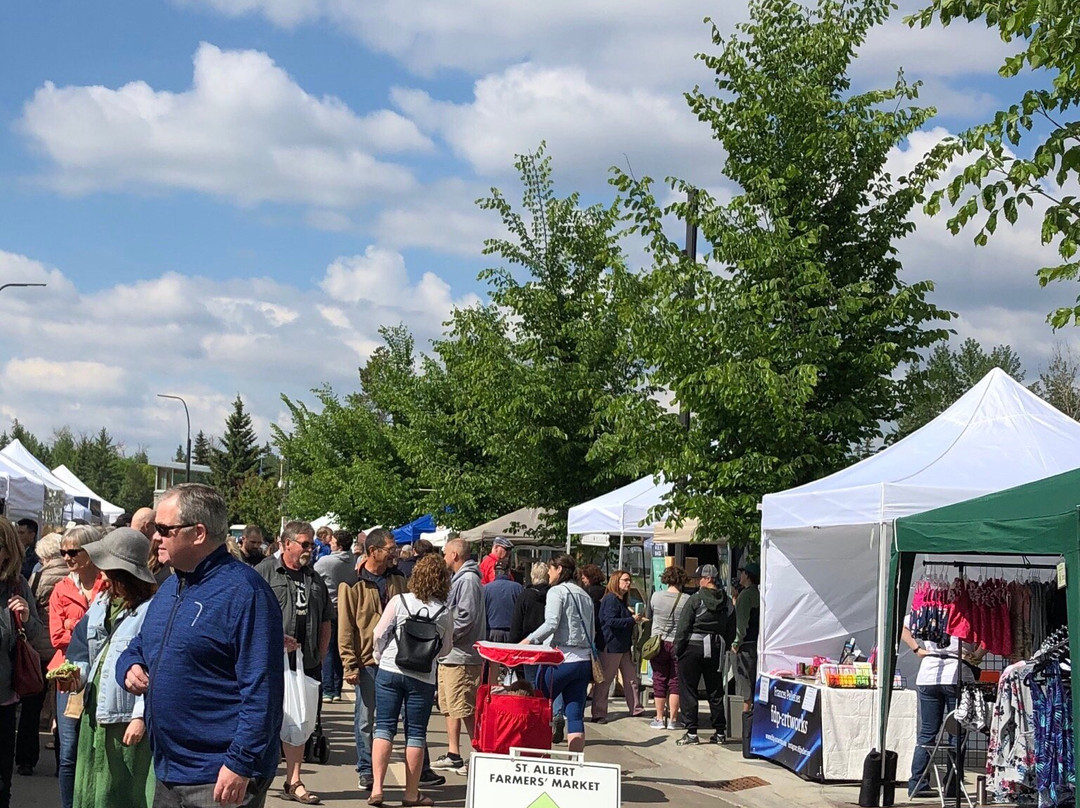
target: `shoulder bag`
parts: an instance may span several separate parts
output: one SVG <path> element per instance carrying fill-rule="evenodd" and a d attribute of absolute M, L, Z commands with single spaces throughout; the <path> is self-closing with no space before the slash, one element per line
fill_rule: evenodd
<path fill-rule="evenodd" d="M 401 607 L 405 610 L 406 618 L 398 626 L 396 634 L 397 650 L 395 662 L 399 669 L 416 673 L 430 674 L 442 648 L 442 639 L 436 619 L 445 611 L 445 605 L 430 615 L 426 606 L 421 608 L 417 613 L 410 612 L 403 595 L 398 595 Z"/>
<path fill-rule="evenodd" d="M 27 638 L 21 617 L 16 612 L 11 611 L 16 630 L 16 635 L 14 652 L 12 685 L 14 692 L 21 697 L 25 697 L 42 693 L 45 689 L 45 685 L 40 654 L 34 649 Z"/>
<path fill-rule="evenodd" d="M 582 614 L 581 610 L 573 593 L 568 591 L 569 596 L 577 613 L 586 637 L 589 641 L 591 665 L 592 667 L 592 679 L 593 683 L 598 685 L 604 682 L 605 678 L 603 668 L 599 658 L 599 654 L 594 640 L 588 631 L 587 625 Z"/>
<path fill-rule="evenodd" d="M 647 660 L 651 660 L 659 654 L 662 646 L 662 641 L 658 633 L 654 633 L 649 636 L 642 645 L 641 654 L 643 659 Z M 680 591 L 677 596 L 676 600 L 669 614 L 669 623 L 672 621 L 683 593 Z"/>

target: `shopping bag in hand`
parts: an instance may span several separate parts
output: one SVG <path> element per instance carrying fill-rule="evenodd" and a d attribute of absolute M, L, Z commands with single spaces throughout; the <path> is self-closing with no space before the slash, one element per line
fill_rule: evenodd
<path fill-rule="evenodd" d="M 294 746 L 300 746 L 306 743 L 314 730 L 317 721 L 319 693 L 320 685 L 318 681 L 305 675 L 300 664 L 296 670 L 290 670 L 288 654 L 286 654 L 284 670 L 284 712 L 280 738 L 284 743 Z"/>

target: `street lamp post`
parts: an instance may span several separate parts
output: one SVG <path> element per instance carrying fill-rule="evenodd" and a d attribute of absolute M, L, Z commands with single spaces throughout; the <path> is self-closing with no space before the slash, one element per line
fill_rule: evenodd
<path fill-rule="evenodd" d="M 191 482 L 191 437 L 190 418 L 187 404 L 185 400 L 180 396 L 164 394 L 157 394 L 158 397 L 180 401 L 184 408 L 187 422 L 186 467 L 186 473 L 185 482 Z"/>
<path fill-rule="evenodd" d="M 48 285 L 44 283 L 25 283 L 18 282 L 14 283 L 7 283 L 0 285 L 0 291 L 10 287 L 17 287 L 21 288 L 34 287 L 45 287 Z"/>

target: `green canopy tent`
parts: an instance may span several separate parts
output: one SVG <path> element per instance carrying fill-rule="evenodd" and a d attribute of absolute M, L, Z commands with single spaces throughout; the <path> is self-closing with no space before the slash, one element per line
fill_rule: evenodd
<path fill-rule="evenodd" d="M 890 559 L 886 612 L 887 642 L 880 662 L 879 749 L 884 749 L 898 642 L 912 581 L 916 554 L 977 555 L 1061 555 L 1066 565 L 1068 619 L 1070 626 L 1070 651 L 1073 659 L 1080 659 L 1080 473 L 1079 469 L 992 494 L 896 520 Z M 1073 715 L 1080 716 L 1080 686 L 1072 691 Z"/>

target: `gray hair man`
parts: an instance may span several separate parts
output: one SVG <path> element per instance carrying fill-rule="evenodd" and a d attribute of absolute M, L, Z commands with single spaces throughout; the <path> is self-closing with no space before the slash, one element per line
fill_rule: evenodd
<path fill-rule="evenodd" d="M 168 577 L 150 603 L 140 632 L 118 659 L 115 674 L 129 692 L 145 696 L 145 707 L 157 778 L 154 808 L 178 808 L 227 804 L 252 808 L 262 807 L 279 759 L 284 683 L 280 609 L 271 589 L 253 569 L 233 559 L 224 545 L 228 529 L 226 502 L 214 488 L 189 482 L 168 490 L 157 507 L 155 528 L 162 550 L 178 574 Z"/>

